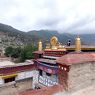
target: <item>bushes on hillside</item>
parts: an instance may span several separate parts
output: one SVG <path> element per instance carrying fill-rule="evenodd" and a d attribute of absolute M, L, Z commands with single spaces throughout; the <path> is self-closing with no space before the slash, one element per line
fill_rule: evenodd
<path fill-rule="evenodd" d="M 20 47 L 15 48 L 11 47 L 11 46 L 6 48 L 5 50 L 5 54 L 7 57 L 18 58 L 19 61 L 22 62 L 23 62 L 27 59 L 32 59 L 33 57 L 33 56 L 32 52 L 37 50 L 37 47 L 36 47 L 32 45 L 28 45 L 22 48 Z"/>

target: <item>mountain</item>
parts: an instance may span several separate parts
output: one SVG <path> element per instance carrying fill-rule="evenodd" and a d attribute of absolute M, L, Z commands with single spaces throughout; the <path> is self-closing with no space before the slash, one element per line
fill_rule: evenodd
<path fill-rule="evenodd" d="M 48 41 L 49 43 L 50 38 L 53 36 L 54 36 L 58 37 L 59 41 L 60 42 L 64 44 L 66 44 L 68 41 L 69 38 L 71 40 L 71 44 L 75 44 L 75 40 L 76 34 L 65 33 L 61 33 L 61 35 L 58 31 L 52 30 L 34 30 L 26 32 L 18 30 L 8 25 L 7 25 L 0 23 L 0 48 L 6 48 L 8 46 L 23 46 L 28 44 L 32 44 L 37 45 L 40 38 L 43 42 L 44 44 L 45 45 Z M 80 34 L 80 36 L 82 40 L 82 42 L 83 44 L 92 45 L 94 44 L 95 46 L 95 34 Z"/>
<path fill-rule="evenodd" d="M 49 41 L 52 36 L 54 36 L 58 37 L 59 41 L 60 42 L 64 44 L 66 44 L 69 38 L 70 39 L 72 40 L 72 44 L 74 44 L 74 38 L 72 34 L 67 33 L 61 34 L 54 30 L 42 30 L 36 31 L 38 30 L 35 30 L 27 32 L 28 34 L 34 36 L 32 35 L 37 36 L 41 39 L 46 42 L 47 41 Z"/>
<path fill-rule="evenodd" d="M 35 45 L 34 41 L 38 42 L 36 41 L 38 41 L 38 37 L 35 36 L 35 37 L 31 35 L 30 35 L 27 33 L 16 29 L 8 25 L 2 24 L 0 22 L 0 48 L 6 48 L 8 46 L 15 46 L 13 47 L 18 46 L 24 46 L 25 45 L 34 43 Z"/>
<path fill-rule="evenodd" d="M 95 34 L 94 33 L 92 34 L 80 34 L 80 36 L 84 44 L 91 45 L 95 45 Z"/>
<path fill-rule="evenodd" d="M 38 30 L 33 30 L 26 33 L 30 34 L 28 35 L 36 36 L 40 38 L 41 39 L 46 42 L 48 40 L 49 41 L 52 36 L 54 36 L 58 37 L 59 41 L 60 42 L 64 44 L 67 44 L 69 38 L 71 40 L 71 44 L 75 44 L 75 39 L 77 36 L 77 34 L 63 33 L 59 34 L 61 33 L 58 33 L 58 31 L 52 30 L 42 30 L 36 31 Z M 89 45 L 95 45 L 95 34 L 88 34 L 84 33 L 86 34 L 81 34 L 79 35 L 82 41 L 82 44 Z"/>

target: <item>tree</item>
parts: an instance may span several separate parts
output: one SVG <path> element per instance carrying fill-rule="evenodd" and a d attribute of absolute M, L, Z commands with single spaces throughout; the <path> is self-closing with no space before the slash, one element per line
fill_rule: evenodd
<path fill-rule="evenodd" d="M 33 52 L 37 50 L 37 49 L 38 48 L 33 45 L 28 45 L 22 48 L 19 47 L 15 48 L 11 47 L 7 47 L 5 50 L 5 55 L 9 57 L 16 58 L 17 58 L 21 61 L 19 62 L 23 62 L 27 59 L 32 59 L 33 57 Z"/>
<path fill-rule="evenodd" d="M 11 57 L 13 52 L 13 47 L 9 46 L 11 47 L 7 47 L 5 50 L 5 54 L 7 57 Z"/>
<path fill-rule="evenodd" d="M 12 57 L 15 58 L 19 58 L 20 57 L 21 49 L 20 47 L 16 47 L 18 48 L 14 48 L 12 53 Z"/>
<path fill-rule="evenodd" d="M 26 46 L 22 49 L 20 57 L 20 61 L 25 61 L 27 59 L 32 59 L 33 57 L 33 51 L 36 51 L 38 49 L 33 45 L 28 45 Z"/>
<path fill-rule="evenodd" d="M 24 62 L 26 58 L 25 54 L 26 56 L 25 51 L 26 50 L 22 49 L 20 55 L 19 60 L 21 61 L 19 62 Z"/>

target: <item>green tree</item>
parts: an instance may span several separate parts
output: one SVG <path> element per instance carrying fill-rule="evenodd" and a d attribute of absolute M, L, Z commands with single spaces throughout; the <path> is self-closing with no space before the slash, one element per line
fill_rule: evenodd
<path fill-rule="evenodd" d="M 20 61 L 25 61 L 27 59 L 32 59 L 33 57 L 33 52 L 37 50 L 37 48 L 33 45 L 28 45 L 26 46 L 22 49 L 20 57 Z"/>
<path fill-rule="evenodd" d="M 27 59 L 32 59 L 33 57 L 33 52 L 37 50 L 37 48 L 33 45 L 28 45 L 22 48 L 18 47 L 16 48 L 11 47 L 7 47 L 5 50 L 5 55 L 9 57 L 11 56 L 13 58 L 17 58 L 21 61 L 19 62 L 23 62 Z"/>
<path fill-rule="evenodd" d="M 7 57 L 11 57 L 13 52 L 13 47 L 9 46 L 11 47 L 7 47 L 5 50 L 5 54 Z"/>
<path fill-rule="evenodd" d="M 14 48 L 12 53 L 12 57 L 15 58 L 19 58 L 20 57 L 21 49 L 20 47 L 16 47 L 18 48 Z"/>
<path fill-rule="evenodd" d="M 19 62 L 24 62 L 26 58 L 26 54 L 24 53 L 26 53 L 24 49 L 22 49 L 20 55 L 19 60 L 21 61 Z"/>

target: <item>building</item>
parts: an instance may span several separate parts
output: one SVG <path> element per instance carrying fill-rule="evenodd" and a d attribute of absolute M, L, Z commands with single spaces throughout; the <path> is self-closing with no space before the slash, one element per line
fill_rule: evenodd
<path fill-rule="evenodd" d="M 38 84 L 41 86 L 52 86 L 58 84 L 58 64 L 56 63 L 56 59 L 66 54 L 67 53 L 65 47 L 61 45 L 58 41 L 57 37 L 53 36 L 55 37 L 52 37 L 50 43 L 51 43 L 51 47 L 49 44 L 49 42 L 47 45 L 45 50 L 43 52 L 42 50 L 41 52 L 42 48 L 41 46 L 43 45 L 40 44 L 41 42 L 39 44 L 39 48 L 41 47 L 40 51 L 39 51 L 35 51 L 34 54 L 34 59 L 35 57 L 34 63 L 36 64 L 37 68 L 37 69 L 39 72 L 38 80 Z"/>
<path fill-rule="evenodd" d="M 47 43 L 45 49 L 43 49 L 43 46 L 41 41 L 39 41 L 38 46 L 38 51 L 36 51 L 32 54 L 34 54 L 34 59 L 32 60 L 27 60 L 26 63 L 16 64 L 12 64 L 4 66 L 0 66 L 0 88 L 3 93 L 8 87 L 8 89 L 12 89 L 12 87 L 16 88 L 20 95 L 51 95 L 56 93 L 57 92 L 63 92 L 65 91 L 70 92 L 74 92 L 78 90 L 82 89 L 91 85 L 95 84 L 95 47 L 85 46 L 81 45 L 81 40 L 79 36 L 76 38 L 75 42 L 75 46 L 68 46 L 62 45 L 55 36 L 50 39 L 50 43 Z M 55 88 L 55 90 L 52 89 Z M 41 90 L 36 90 L 39 89 Z M 3 94 L 6 95 L 8 94 Z M 9 95 L 11 95 L 10 93 Z M 53 90 L 50 90 L 51 89 Z"/>
<path fill-rule="evenodd" d="M 10 90 L 12 93 L 12 89 L 15 88 L 17 90 L 19 91 L 17 92 L 27 91 L 25 90 L 32 89 L 34 86 L 35 82 L 37 79 L 38 74 L 36 70 L 35 69 L 35 65 L 31 59 L 31 62 L 20 63 L 16 64 L 12 62 L 11 61 L 6 59 L 6 61 L 3 57 L 3 60 L 1 57 L 0 62 L 0 93 L 2 93 L 4 94 L 0 94 L 1 95 L 8 95 L 9 92 L 10 94 Z"/>
<path fill-rule="evenodd" d="M 58 73 L 59 80 L 59 84 L 62 84 L 63 86 L 67 91 L 72 91 L 70 92 L 76 91 L 81 89 L 92 85 L 95 84 L 95 53 L 70 53 L 72 54 L 68 54 L 59 58 L 56 62 L 58 63 L 59 69 L 59 75 Z"/>
<path fill-rule="evenodd" d="M 44 50 L 36 51 L 34 53 L 34 58 L 35 58 L 34 62 L 36 65 L 39 72 L 38 80 L 38 84 L 42 86 L 52 86 L 58 84 L 63 85 L 63 87 L 66 91 L 70 91 L 72 92 L 83 88 L 93 84 L 95 83 L 95 69 L 94 71 L 95 65 L 95 55 L 94 50 L 95 52 L 95 46 L 85 46 L 81 45 L 81 40 L 79 36 L 75 39 L 75 46 L 64 46 L 58 42 L 57 36 L 56 38 L 55 36 L 51 38 L 50 43 L 47 43 L 46 48 Z"/>

